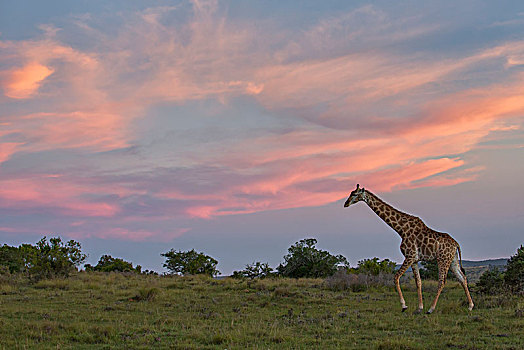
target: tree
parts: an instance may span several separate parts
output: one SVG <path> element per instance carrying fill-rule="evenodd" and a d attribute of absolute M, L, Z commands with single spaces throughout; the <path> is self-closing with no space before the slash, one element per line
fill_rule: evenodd
<path fill-rule="evenodd" d="M 420 270 L 419 269 L 421 278 L 425 279 L 436 280 L 438 281 L 439 277 L 438 268 L 438 264 L 436 259 L 435 259 L 427 261 L 422 261 L 421 263 L 422 267 Z M 447 279 L 452 279 L 452 280 L 456 279 L 450 268 L 450 270 L 448 270 Z"/>
<path fill-rule="evenodd" d="M 504 273 L 500 271 L 496 266 L 487 270 L 480 276 L 479 281 L 475 284 L 479 292 L 483 294 L 497 294 L 505 290 Z"/>
<path fill-rule="evenodd" d="M 113 272 L 111 271 L 120 272 L 134 272 L 141 273 L 141 266 L 139 265 L 133 267 L 132 263 L 126 261 L 120 258 L 114 258 L 109 255 L 103 255 L 98 262 L 96 266 L 91 266 L 90 264 L 86 264 L 84 267 L 86 271 L 90 271 Z"/>
<path fill-rule="evenodd" d="M 202 253 L 198 253 L 193 249 L 189 251 L 176 251 L 173 249 L 160 255 L 166 258 L 166 262 L 162 265 L 172 273 L 186 275 L 202 274 L 212 276 L 219 274 L 219 272 L 216 268 L 218 261 L 213 258 Z"/>
<path fill-rule="evenodd" d="M 263 279 L 272 275 L 273 268 L 269 267 L 268 263 L 255 262 L 251 264 L 247 264 L 245 269 L 241 271 L 234 271 L 232 276 L 235 278 L 248 278 L 250 279 L 259 278 Z"/>
<path fill-rule="evenodd" d="M 25 244 L 20 247 L 21 253 L 24 260 L 27 271 L 32 278 L 37 280 L 43 278 L 51 278 L 60 276 L 67 277 L 79 265 L 85 260 L 87 256 L 81 252 L 81 246 L 79 242 L 71 240 L 66 243 L 62 242 L 60 237 L 50 238 L 48 243 L 45 235 L 41 240 L 36 243 L 36 246 Z"/>
<path fill-rule="evenodd" d="M 376 276 L 380 274 L 380 273 L 384 273 L 389 274 L 394 273 L 396 264 L 388 259 L 385 259 L 381 261 L 376 257 L 372 259 L 368 259 L 360 260 L 357 267 L 355 272 L 360 273 Z"/>
<path fill-rule="evenodd" d="M 504 280 L 507 286 L 515 293 L 520 293 L 524 292 L 524 246 L 521 245 L 517 250 L 516 254 L 510 257 L 507 263 L 506 270 L 504 276 Z"/>
<path fill-rule="evenodd" d="M 315 247 L 317 240 L 313 238 L 303 239 L 291 246 L 288 250 L 288 254 L 284 258 L 284 264 L 280 264 L 277 269 L 278 273 L 286 277 L 300 278 L 301 277 L 311 277 L 315 278 L 331 276 L 335 273 L 340 265 L 347 267 L 349 266 L 347 259 L 341 255 L 335 256 L 326 251 L 320 250 Z"/>
<path fill-rule="evenodd" d="M 5 244 L 0 247 L 0 266 L 4 266 L 8 270 L 10 274 L 16 273 L 23 272 L 25 268 L 24 259 L 21 253 L 20 248 L 11 246 Z"/>

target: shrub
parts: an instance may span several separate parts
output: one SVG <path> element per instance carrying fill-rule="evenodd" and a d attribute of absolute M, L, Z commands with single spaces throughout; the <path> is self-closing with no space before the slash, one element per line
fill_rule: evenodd
<path fill-rule="evenodd" d="M 9 246 L 5 244 L 0 247 L 0 266 L 7 268 L 10 274 L 17 273 L 24 271 L 25 266 L 24 261 L 20 248 L 16 247 Z"/>
<path fill-rule="evenodd" d="M 202 253 L 197 253 L 194 249 L 184 252 L 171 249 L 170 251 L 160 255 L 166 257 L 166 262 L 162 265 L 169 270 L 171 274 L 193 275 L 198 274 L 202 274 L 212 276 L 216 275 L 220 272 L 216 268 L 218 261 L 213 258 Z"/>
<path fill-rule="evenodd" d="M 358 261 L 358 267 L 353 271 L 357 273 L 371 275 L 376 276 L 380 274 L 393 274 L 395 270 L 396 264 L 388 259 L 385 259 L 381 261 L 376 257 L 372 259 L 366 259 Z"/>
<path fill-rule="evenodd" d="M 326 278 L 325 283 L 327 288 L 338 291 L 345 290 L 350 290 L 354 292 L 360 292 L 372 287 L 377 287 L 392 286 L 394 283 L 394 274 L 381 272 L 376 275 L 357 273 L 349 273 L 344 269 L 340 269 L 334 274 Z"/>
<path fill-rule="evenodd" d="M 0 295 L 16 294 L 18 289 L 12 285 L 8 284 L 5 284 L 0 282 Z"/>
<path fill-rule="evenodd" d="M 9 268 L 6 266 L 4 266 L 0 265 L 0 285 L 6 283 L 10 282 L 11 278 L 11 274 Z"/>
<path fill-rule="evenodd" d="M 234 271 L 232 277 L 235 278 L 247 278 L 252 279 L 259 278 L 263 279 L 272 275 L 273 268 L 269 267 L 268 263 L 255 262 L 251 264 L 247 264 L 245 269 L 241 271 Z"/>
<path fill-rule="evenodd" d="M 86 264 L 84 267 L 86 271 L 117 272 L 134 272 L 141 273 L 141 266 L 139 265 L 133 267 L 132 263 L 126 261 L 120 258 L 114 258 L 109 255 L 103 255 L 100 259 L 96 266 L 91 266 L 90 264 Z"/>
<path fill-rule="evenodd" d="M 506 269 L 504 276 L 504 281 L 510 290 L 515 293 L 524 293 L 524 246 L 521 245 L 517 250 L 516 254 L 510 257 L 507 264 Z"/>
<path fill-rule="evenodd" d="M 504 291 L 505 287 L 504 278 L 504 274 L 497 268 L 492 268 L 494 269 L 489 269 L 484 272 L 480 277 L 478 282 L 476 283 L 476 287 L 480 293 L 485 294 L 498 294 L 503 291 Z"/>
<path fill-rule="evenodd" d="M 487 294 L 499 294 L 505 292 L 520 294 L 524 294 L 524 247 L 521 245 L 517 250 L 516 254 L 510 257 L 505 268 L 505 272 L 503 272 L 497 268 L 493 267 L 483 273 L 476 285 L 476 287 L 480 293 Z"/>
<path fill-rule="evenodd" d="M 33 246 L 26 243 L 20 247 L 21 253 L 25 264 L 25 268 L 32 279 L 37 280 L 44 278 L 52 278 L 61 276 L 66 278 L 79 265 L 85 260 L 87 256 L 81 252 L 81 246 L 78 242 L 71 240 L 66 243 L 62 242 L 61 237 L 50 238 L 48 243 L 46 236 L 44 237 Z"/>
<path fill-rule="evenodd" d="M 347 268 L 349 265 L 346 258 L 341 255 L 335 256 L 326 251 L 320 250 L 315 247 L 316 239 L 311 238 L 301 240 L 293 245 L 288 249 L 288 254 L 284 257 L 285 263 L 279 265 L 277 269 L 280 274 L 286 277 L 300 278 L 305 277 L 314 278 L 325 277 L 335 274 L 340 264 Z"/>

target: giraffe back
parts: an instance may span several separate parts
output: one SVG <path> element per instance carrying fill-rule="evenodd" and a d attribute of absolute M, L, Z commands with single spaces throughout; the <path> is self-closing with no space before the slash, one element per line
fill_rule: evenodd
<path fill-rule="evenodd" d="M 416 257 L 417 261 L 423 260 L 427 261 L 430 260 L 443 258 L 452 260 L 455 256 L 458 244 L 449 234 L 431 229 L 419 218 L 412 216 L 405 221 L 404 228 L 404 236 L 401 245 L 401 250 L 404 255 Z"/>

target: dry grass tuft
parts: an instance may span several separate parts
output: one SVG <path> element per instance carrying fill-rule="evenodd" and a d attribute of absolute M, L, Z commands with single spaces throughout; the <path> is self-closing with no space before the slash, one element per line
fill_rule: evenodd
<path fill-rule="evenodd" d="M 131 300 L 136 301 L 152 301 L 156 298 L 160 291 L 158 288 L 154 287 L 152 288 L 142 288 L 138 290 L 137 294 L 133 297 L 132 296 Z"/>
<path fill-rule="evenodd" d="M 394 283 L 394 274 L 384 274 L 382 273 L 378 275 L 358 274 L 347 273 L 345 270 L 339 270 L 334 275 L 327 278 L 324 282 L 327 288 L 336 291 L 350 290 L 354 292 L 359 292 L 364 291 L 371 287 L 391 287 Z"/>
<path fill-rule="evenodd" d="M 39 289 L 51 289 L 68 290 L 70 286 L 71 280 L 65 279 L 51 279 L 47 280 L 41 280 L 34 284 L 34 288 Z"/>

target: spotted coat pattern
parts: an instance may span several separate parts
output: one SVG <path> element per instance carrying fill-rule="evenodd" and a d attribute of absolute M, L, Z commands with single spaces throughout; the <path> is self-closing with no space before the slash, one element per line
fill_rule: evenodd
<path fill-rule="evenodd" d="M 404 262 L 395 275 L 395 283 L 402 306 L 402 312 L 407 309 L 399 283 L 400 278 L 410 266 L 412 266 L 418 293 L 419 308 L 414 312 L 419 313 L 423 308 L 423 304 L 420 275 L 418 265 L 419 261 L 437 260 L 439 271 L 439 282 L 436 296 L 428 312 L 433 312 L 445 283 L 448 270 L 451 268 L 463 287 L 471 310 L 474 305 L 468 289 L 466 277 L 461 268 L 460 246 L 449 234 L 436 231 L 426 226 L 420 218 L 400 211 L 383 201 L 374 194 L 357 185 L 357 189 L 351 193 L 345 204 L 345 208 L 359 201 L 363 201 L 388 225 L 399 234 L 402 239 L 400 249 L 405 258 Z"/>

